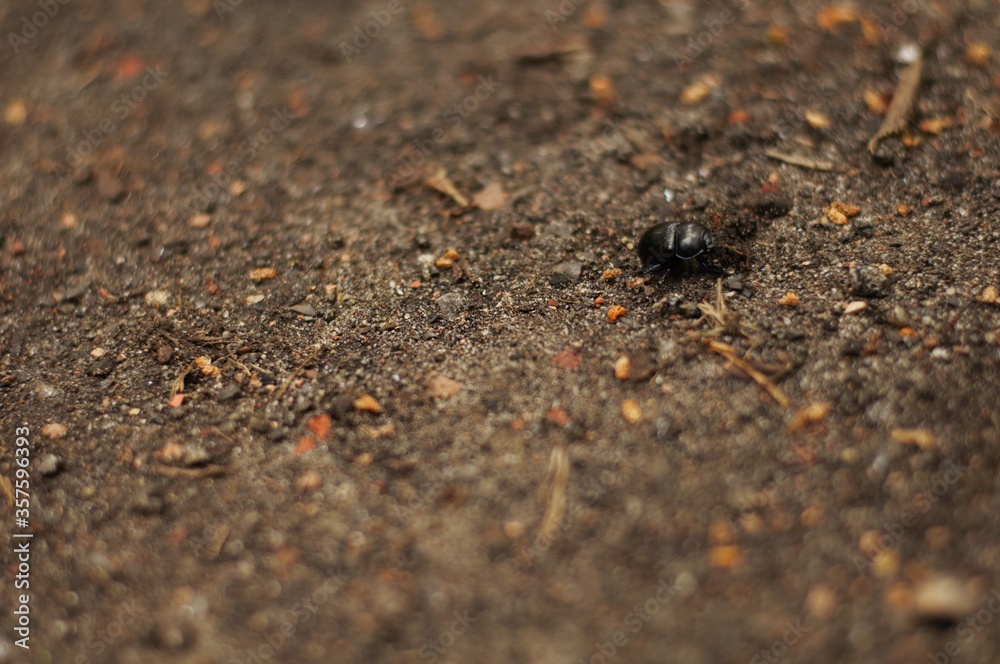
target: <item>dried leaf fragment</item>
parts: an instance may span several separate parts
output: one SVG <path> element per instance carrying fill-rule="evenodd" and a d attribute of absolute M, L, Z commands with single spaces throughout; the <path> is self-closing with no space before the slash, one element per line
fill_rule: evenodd
<path fill-rule="evenodd" d="M 790 42 L 788 31 L 785 27 L 777 24 L 772 24 L 768 29 L 765 35 L 765 40 L 767 43 L 779 46 L 787 46 Z"/>
<path fill-rule="evenodd" d="M 816 21 L 818 26 L 824 31 L 831 32 L 841 25 L 852 23 L 858 20 L 859 16 L 854 8 L 845 4 L 840 5 L 830 6 L 824 8 L 818 13 Z"/>
<path fill-rule="evenodd" d="M 206 356 L 202 356 L 195 358 L 194 363 L 204 376 L 217 376 L 220 372 L 219 368 L 213 365 L 211 358 Z"/>
<path fill-rule="evenodd" d="M 839 201 L 834 201 L 824 207 L 823 212 L 832 223 L 839 225 L 843 225 L 847 224 L 849 220 L 860 213 L 860 207 Z"/>
<path fill-rule="evenodd" d="M 211 222 L 211 215 L 204 213 L 197 213 L 190 218 L 188 222 L 189 226 L 192 228 L 198 229 L 207 227 Z"/>
<path fill-rule="evenodd" d="M 696 105 L 702 101 L 722 83 L 716 74 L 706 74 L 688 85 L 682 92 L 680 98 L 681 103 L 688 105 Z"/>
<path fill-rule="evenodd" d="M 6 124 L 12 126 L 18 126 L 24 123 L 28 115 L 28 107 L 22 99 L 17 98 L 9 102 L 4 109 L 3 119 Z"/>
<path fill-rule="evenodd" d="M 632 364 L 630 358 L 627 356 L 623 355 L 616 360 L 614 367 L 614 375 L 619 380 L 626 380 L 630 377 Z"/>
<path fill-rule="evenodd" d="M 332 424 L 331 418 L 325 414 L 321 414 L 313 417 L 307 422 L 307 428 L 321 441 L 325 439 L 331 428 Z"/>
<path fill-rule="evenodd" d="M 882 94 L 871 88 L 867 88 L 864 93 L 864 102 L 872 113 L 878 116 L 884 116 L 890 106 Z"/>
<path fill-rule="evenodd" d="M 606 107 L 613 105 L 615 100 L 615 89 L 613 81 L 609 76 L 601 74 L 596 74 L 590 77 L 589 82 L 590 91 L 593 98 L 598 105 Z"/>
<path fill-rule="evenodd" d="M 251 271 L 250 275 L 250 279 L 254 281 L 263 281 L 273 279 L 277 274 L 276 268 L 270 267 L 260 267 L 262 268 L 257 268 Z"/>
<path fill-rule="evenodd" d="M 455 396 L 463 390 L 462 385 L 453 379 L 443 376 L 436 376 L 428 382 L 428 388 L 433 398 L 438 399 L 445 400 Z"/>
<path fill-rule="evenodd" d="M 798 295 L 794 292 L 788 292 L 778 300 L 779 304 L 783 306 L 790 307 L 796 307 L 799 303 L 799 299 Z"/>
<path fill-rule="evenodd" d="M 353 402 L 353 406 L 356 410 L 376 414 L 381 414 L 383 409 L 379 402 L 372 396 L 366 394 L 359 397 Z"/>
<path fill-rule="evenodd" d="M 472 205 L 486 211 L 494 210 L 502 208 L 507 200 L 507 196 L 500 183 L 495 182 L 488 185 L 473 196 Z"/>
<path fill-rule="evenodd" d="M 68 430 L 66 426 L 60 423 L 53 422 L 42 427 L 41 431 L 42 435 L 51 440 L 58 440 L 62 438 L 67 434 Z"/>
<path fill-rule="evenodd" d="M 913 445 L 922 450 L 928 450 L 936 448 L 937 438 L 933 433 L 924 429 L 908 429 L 898 428 L 892 430 L 891 435 L 892 439 L 900 444 L 909 445 Z"/>
<path fill-rule="evenodd" d="M 440 21 L 432 8 L 426 5 L 420 4 L 413 10 L 412 19 L 415 26 L 424 38 L 429 41 L 439 41 L 444 35 L 444 29 Z"/>
<path fill-rule="evenodd" d="M 628 312 L 625 307 L 618 305 L 612 305 L 609 309 L 607 313 L 607 319 L 611 322 L 615 322 L 623 315 Z"/>
<path fill-rule="evenodd" d="M 569 413 L 564 409 L 555 405 L 546 413 L 546 420 L 551 423 L 561 427 L 566 426 L 570 419 Z"/>
<path fill-rule="evenodd" d="M 429 187 L 451 198 L 460 206 L 464 208 L 469 206 L 469 200 L 463 195 L 458 190 L 454 184 L 447 175 L 447 171 L 443 168 L 439 168 L 434 174 L 425 180 L 425 184 Z"/>
<path fill-rule="evenodd" d="M 815 129 L 824 129 L 829 127 L 831 123 L 827 115 L 819 111 L 810 109 L 805 112 L 805 118 L 808 124 Z"/>
<path fill-rule="evenodd" d="M 458 252 L 454 250 L 449 250 L 441 257 L 434 262 L 436 267 L 444 269 L 452 267 L 459 258 Z"/>
<path fill-rule="evenodd" d="M 565 369 L 570 370 L 578 370 L 582 365 L 582 355 L 576 350 L 572 348 L 567 348 L 552 357 L 553 362 Z"/>
<path fill-rule="evenodd" d="M 643 415 L 641 408 L 637 402 L 633 399 L 625 399 L 621 405 L 622 414 L 626 421 L 632 424 L 637 424 L 642 421 Z"/>
<path fill-rule="evenodd" d="M 712 567 L 719 569 L 733 569 L 742 565 L 743 555 L 741 549 L 736 545 L 715 546 L 711 551 L 710 556 L 710 563 Z"/>
<path fill-rule="evenodd" d="M 972 42 L 968 44 L 966 52 L 966 58 L 970 65 L 981 67 L 987 64 L 991 56 L 991 50 L 988 44 L 981 42 Z"/>
<path fill-rule="evenodd" d="M 921 121 L 918 126 L 922 132 L 934 135 L 938 135 L 946 128 L 950 127 L 952 124 L 952 119 L 948 117 L 936 117 Z"/>

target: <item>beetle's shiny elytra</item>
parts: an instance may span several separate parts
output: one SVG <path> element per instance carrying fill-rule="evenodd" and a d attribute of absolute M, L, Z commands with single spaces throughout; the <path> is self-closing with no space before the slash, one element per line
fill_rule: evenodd
<path fill-rule="evenodd" d="M 646 270 L 652 272 L 665 267 L 671 267 L 678 261 L 687 261 L 698 257 L 715 246 L 714 238 L 705 226 L 697 223 L 664 222 L 653 226 L 644 232 L 639 241 L 637 251 Z M 698 261 L 704 265 L 703 260 Z"/>

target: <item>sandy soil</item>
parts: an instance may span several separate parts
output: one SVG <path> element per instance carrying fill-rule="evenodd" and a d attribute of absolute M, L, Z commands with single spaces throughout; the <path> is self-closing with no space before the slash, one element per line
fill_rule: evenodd
<path fill-rule="evenodd" d="M 5 535 L 1 558 L 0 662 L 554 662 L 991 662 L 1000 660 L 1000 304 L 1000 6 L 996 1 L 867 3 L 857 10 L 814 2 L 392 2 L 55 0 L 0 10 L 0 151 L 0 469 Z M 711 258 L 721 277 L 694 266 L 663 277 L 643 274 L 634 248 L 643 230 L 664 219 L 702 223 L 721 239 Z M 911 122 L 870 154 L 867 145 L 920 45 L 925 62 Z M 28 525 L 16 523 L 18 458 L 30 458 Z M 17 647 L 21 604 L 29 606 L 30 651 Z M 30 541 L 26 591 L 17 547 Z"/>

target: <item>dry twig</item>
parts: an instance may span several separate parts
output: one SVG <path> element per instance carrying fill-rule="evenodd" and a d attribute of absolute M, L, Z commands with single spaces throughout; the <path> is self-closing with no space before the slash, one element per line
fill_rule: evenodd
<path fill-rule="evenodd" d="M 874 153 L 880 141 L 884 138 L 898 133 L 904 130 L 914 108 L 921 79 L 923 67 L 923 56 L 921 52 L 903 73 L 897 86 L 891 103 L 881 127 L 868 144 L 869 152 Z"/>
<path fill-rule="evenodd" d="M 753 326 L 743 320 L 741 314 L 733 312 L 729 309 L 723 294 L 722 279 L 717 279 L 716 302 L 712 304 L 705 302 L 698 303 L 698 307 L 702 314 L 700 321 L 707 321 L 712 323 L 712 329 L 699 334 L 706 337 L 715 337 L 725 335 L 740 335 L 750 338 L 744 329 L 752 331 Z"/>
<path fill-rule="evenodd" d="M 805 157 L 784 153 L 773 149 L 769 149 L 764 151 L 767 157 L 789 164 L 809 169 L 824 171 L 831 171 L 835 168 L 831 162 L 816 160 Z"/>
<path fill-rule="evenodd" d="M 739 357 L 731 345 L 712 339 L 707 339 L 706 342 L 710 350 L 726 358 L 728 362 L 745 373 L 773 397 L 780 406 L 787 407 L 791 404 L 786 394 L 751 363 Z"/>

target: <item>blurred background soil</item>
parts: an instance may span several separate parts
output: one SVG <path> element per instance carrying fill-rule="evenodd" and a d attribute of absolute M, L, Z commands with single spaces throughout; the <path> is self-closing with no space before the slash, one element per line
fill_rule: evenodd
<path fill-rule="evenodd" d="M 1000 304 L 1000 3 L 992 0 L 844 3 L 776 1 L 404 2 L 55 0 L 6 4 L 0 12 L 0 400 L 0 484 L 5 532 L 32 532 L 30 652 L 15 646 L 15 542 L 4 536 L 0 662 L 747 662 L 992 662 L 1000 660 Z M 704 223 L 725 245 L 711 257 L 722 277 L 694 267 L 663 277 L 643 274 L 634 247 L 645 228 L 664 219 Z M 27 530 L 14 524 L 15 429 L 30 428 L 31 512 Z M 897 90 L 923 58 L 909 122 L 869 151 Z"/>

